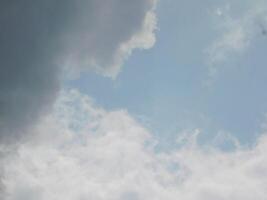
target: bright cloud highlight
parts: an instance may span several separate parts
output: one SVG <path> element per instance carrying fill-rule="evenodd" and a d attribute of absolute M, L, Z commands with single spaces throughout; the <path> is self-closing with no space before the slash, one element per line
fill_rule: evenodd
<path fill-rule="evenodd" d="M 191 137 L 182 138 L 185 143 L 181 146 L 168 152 L 156 152 L 155 147 L 156 142 L 151 133 L 136 121 L 125 111 L 107 111 L 97 107 L 90 98 L 76 91 L 72 90 L 62 92 L 53 112 L 37 125 L 34 131 L 35 135 L 18 145 L 16 153 L 11 153 L 3 159 L 5 175 L 2 181 L 5 187 L 7 200 L 43 200 L 47 199 L 56 200 L 60 199 L 71 200 L 84 199 L 105 200 L 186 200 L 212 200 L 216 199 L 223 200 L 265 200 L 267 195 L 267 137 L 263 135 L 255 146 L 249 149 L 240 148 L 232 152 L 223 152 L 210 146 L 201 146 L 196 143 L 197 132 Z"/>

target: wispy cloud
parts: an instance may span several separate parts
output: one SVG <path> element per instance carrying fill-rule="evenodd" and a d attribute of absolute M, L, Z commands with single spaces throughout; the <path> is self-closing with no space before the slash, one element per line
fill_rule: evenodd
<path fill-rule="evenodd" d="M 264 31 L 267 21 L 267 5 L 265 1 L 257 0 L 258 1 L 249 2 L 239 1 L 234 3 L 242 5 L 246 5 L 244 9 L 240 9 L 240 5 L 238 10 L 234 9 L 231 3 L 229 3 L 222 7 L 215 9 L 212 13 L 212 17 L 217 19 L 216 22 L 216 26 L 218 30 L 219 35 L 217 39 L 206 49 L 207 58 L 207 62 L 209 67 L 209 73 L 211 77 L 216 74 L 221 64 L 230 59 L 243 53 L 246 49 L 250 47 L 251 43 L 259 37 L 265 36 Z"/>

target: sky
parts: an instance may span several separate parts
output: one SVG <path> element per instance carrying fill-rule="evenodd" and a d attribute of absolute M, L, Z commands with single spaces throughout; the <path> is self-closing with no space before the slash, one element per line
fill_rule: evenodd
<path fill-rule="evenodd" d="M 255 200 L 267 200 L 267 139 L 266 135 L 267 123 L 267 95 L 264 88 L 267 83 L 266 57 L 267 43 L 267 2 L 263 0 L 206 0 L 202 1 L 184 0 L 86 0 L 82 1 L 62 0 L 29 0 L 25 2 L 4 0 L 0 4 L 0 194 L 0 200 L 61 200 L 172 200 L 176 199 L 187 200 Z"/>
<path fill-rule="evenodd" d="M 177 1 L 167 0 L 158 2 L 157 11 L 158 21 L 156 33 L 157 41 L 153 48 L 147 51 L 137 50 L 132 55 L 125 63 L 123 69 L 115 80 L 110 79 L 92 74 L 85 73 L 78 79 L 68 82 L 71 87 L 75 87 L 92 96 L 99 104 L 108 109 L 126 108 L 133 115 L 146 119 L 155 133 L 160 134 L 160 137 L 175 137 L 181 130 L 199 128 L 203 129 L 203 133 L 209 137 L 221 131 L 229 132 L 243 142 L 252 142 L 261 128 L 260 123 L 265 120 L 266 102 L 267 97 L 264 91 L 264 87 L 266 80 L 266 73 L 265 66 L 266 60 L 264 52 L 266 47 L 267 39 L 261 30 L 266 22 L 265 10 L 260 11 L 249 19 L 245 19 L 258 5 L 249 0 L 244 3 L 217 1 L 205 1 L 201 2 L 189 1 Z M 223 60 L 211 61 L 221 54 L 225 54 Z M 242 28 L 246 36 L 234 35 Z M 244 39 L 234 38 L 238 44 L 231 43 L 232 37 L 248 37 Z M 222 47 L 213 47 L 220 42 Z M 229 41 L 223 41 L 229 34 Z M 240 22 L 245 20 L 249 22 Z"/>

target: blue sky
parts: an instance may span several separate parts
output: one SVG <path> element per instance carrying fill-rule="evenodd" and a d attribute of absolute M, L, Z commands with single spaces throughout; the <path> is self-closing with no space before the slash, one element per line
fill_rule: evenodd
<path fill-rule="evenodd" d="M 207 51 L 214 42 L 224 34 L 224 28 L 217 28 L 223 25 L 224 19 L 215 12 L 227 12 L 234 20 L 242 18 L 246 13 L 251 3 L 238 1 L 229 3 L 222 1 L 179 1 L 168 0 L 160 1 L 157 7 L 158 27 L 156 34 L 157 42 L 151 50 L 135 50 L 129 59 L 125 62 L 124 67 L 115 80 L 91 73 L 82 74 L 80 79 L 67 83 L 72 86 L 77 87 L 83 92 L 93 97 L 98 104 L 108 109 L 126 108 L 133 116 L 144 120 L 148 127 L 165 139 L 175 137 L 182 130 L 201 129 L 206 138 L 212 138 L 221 131 L 230 133 L 237 137 L 241 142 L 248 143 L 254 142 L 257 135 L 265 118 L 264 114 L 267 109 L 267 94 L 264 89 L 267 82 L 266 63 L 266 49 L 267 37 L 261 34 L 260 27 L 256 25 L 264 20 L 260 18 L 253 21 L 256 34 L 252 39 L 251 44 L 242 51 L 232 52 L 223 61 L 214 64 L 218 69 L 215 75 L 210 76 Z"/>
<path fill-rule="evenodd" d="M 266 0 L 178 0 L 85 0 L 81 1 L 65 0 L 31 0 L 0 1 L 0 136 L 0 199 L 9 200 L 153 200 L 267 200 L 267 95 L 265 88 L 267 81 L 267 4 Z"/>

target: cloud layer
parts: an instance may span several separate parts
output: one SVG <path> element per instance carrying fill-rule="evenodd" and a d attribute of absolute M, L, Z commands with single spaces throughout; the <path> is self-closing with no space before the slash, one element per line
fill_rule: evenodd
<path fill-rule="evenodd" d="M 186 200 L 212 200 L 216 199 L 223 200 L 265 200 L 267 195 L 267 137 L 263 135 L 255 146 L 249 149 L 240 148 L 232 152 L 223 152 L 210 146 L 199 146 L 196 141 L 197 133 L 176 142 L 186 141 L 180 147 L 169 152 L 156 152 L 155 147 L 156 142 L 151 134 L 123 110 L 109 112 L 95 106 L 90 98 L 75 91 L 66 91 L 61 93 L 53 113 L 45 118 L 40 124 L 35 127 L 35 136 L 20 144 L 16 154 L 12 153 L 3 160 L 5 175 L 3 181 L 6 191 L 6 200 L 40 200 L 47 199 L 56 200 L 60 199 L 73 200 L 81 199 L 108 200 L 175 200 L 179 199 Z"/>
<path fill-rule="evenodd" d="M 49 110 L 55 99 L 60 86 L 60 80 L 62 76 L 62 71 L 77 74 L 80 70 L 92 69 L 107 76 L 113 77 L 117 75 L 124 60 L 134 48 L 150 48 L 154 43 L 154 30 L 156 26 L 156 19 L 153 11 L 156 3 L 154 0 L 138 0 L 134 1 L 126 0 L 114 0 L 108 1 L 88 0 L 82 1 L 62 0 L 58 1 L 50 0 L 30 0 L 26 2 L 5 0 L 0 2 L 0 24 L 1 28 L 0 37 L 1 42 L 0 53 L 0 140 L 5 142 L 25 131 L 25 127 L 33 123 L 40 115 Z"/>

